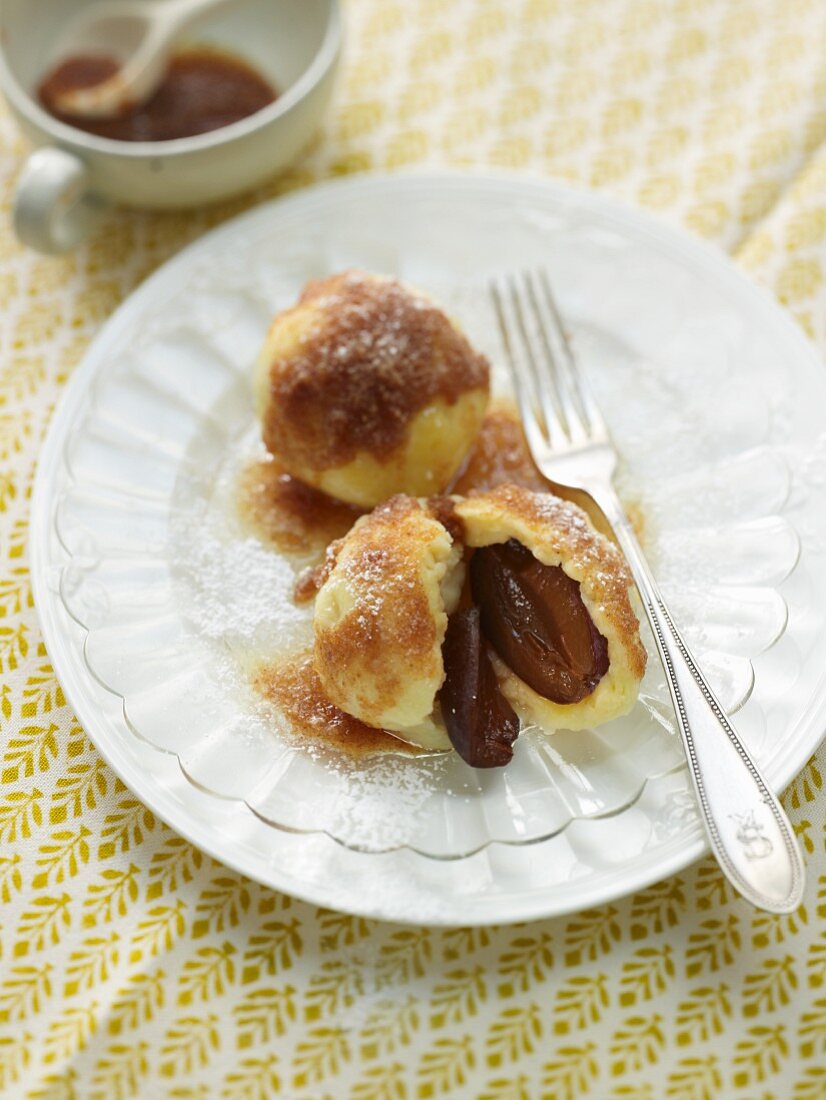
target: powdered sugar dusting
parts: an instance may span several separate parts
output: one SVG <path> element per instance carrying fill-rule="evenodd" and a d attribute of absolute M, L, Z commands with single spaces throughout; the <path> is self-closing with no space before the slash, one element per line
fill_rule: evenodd
<path fill-rule="evenodd" d="M 172 526 L 171 555 L 173 568 L 181 583 L 180 595 L 193 628 L 203 637 L 219 641 L 228 648 L 247 647 L 257 649 L 271 645 L 276 638 L 282 648 L 300 644 L 307 638 L 310 620 L 309 611 L 296 607 L 291 596 L 296 573 L 286 559 L 242 532 L 230 507 L 232 478 L 227 476 L 219 480 L 212 500 L 201 500 L 190 510 L 177 514 Z"/>

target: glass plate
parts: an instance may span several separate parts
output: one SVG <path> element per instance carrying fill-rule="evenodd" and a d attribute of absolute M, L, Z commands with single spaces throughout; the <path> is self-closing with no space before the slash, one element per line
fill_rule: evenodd
<path fill-rule="evenodd" d="M 235 515 L 238 472 L 259 447 L 249 387 L 254 360 L 274 311 L 293 303 L 304 281 L 353 265 L 395 274 L 433 292 L 495 364 L 494 392 L 508 390 L 484 282 L 493 272 L 544 262 L 551 273 L 578 355 L 591 375 L 622 458 L 621 491 L 642 510 L 649 553 L 686 635 L 729 712 L 742 708 L 754 690 L 753 660 L 783 635 L 788 609 L 778 590 L 799 559 L 799 539 L 783 512 L 792 482 L 776 427 L 785 415 L 784 396 L 762 382 L 751 339 L 719 300 L 691 292 L 647 309 L 658 273 L 631 242 L 607 228 L 513 211 L 501 222 L 519 255 L 503 255 L 497 225 L 464 216 L 460 231 L 431 250 L 423 233 L 417 248 L 392 245 L 398 215 L 389 207 L 371 215 L 371 233 L 344 240 L 310 211 L 289 244 L 275 229 L 239 239 L 217 265 L 211 254 L 192 264 L 173 292 L 146 303 L 107 354 L 86 408 L 66 440 L 63 458 L 71 482 L 57 502 L 57 536 L 71 556 L 59 588 L 68 611 L 88 632 L 84 655 L 91 674 L 124 701 L 124 716 L 132 732 L 179 759 L 185 776 L 201 789 L 245 802 L 264 822 L 293 831 L 325 832 L 345 846 L 379 853 L 404 846 L 437 858 L 460 858 L 492 842 L 531 843 L 558 833 L 575 820 L 614 816 L 636 802 L 648 781 L 683 767 L 660 666 L 653 658 L 633 713 L 591 732 L 525 732 L 507 769 L 476 771 L 454 754 L 426 757 L 392 753 L 357 761 L 297 740 L 282 718 L 254 697 L 245 670 L 263 657 L 298 652 L 312 643 L 311 610 L 295 608 L 290 596 L 295 574 L 307 560 L 283 556 L 244 532 Z M 746 740 L 759 751 L 772 696 L 769 689 L 740 718 Z M 406 215 L 427 225 L 432 201 L 424 194 Z"/>
<path fill-rule="evenodd" d="M 127 784 L 179 832 L 232 867 L 273 886 L 321 904 L 388 919 L 450 924 L 511 921 L 568 912 L 622 895 L 680 868 L 703 852 L 702 833 L 653 668 L 637 721 L 584 740 L 560 733 L 541 746 L 525 740 L 518 767 L 490 778 L 467 772 L 451 791 L 435 787 L 445 813 L 416 836 L 425 808 L 419 771 L 405 787 L 396 766 L 364 810 L 352 804 L 370 778 L 294 762 L 269 731 L 236 724 L 239 715 L 255 715 L 220 636 L 242 647 L 257 641 L 263 605 L 298 635 L 307 625 L 255 588 L 225 584 L 218 602 L 215 584 L 227 559 L 284 592 L 288 567 L 224 530 L 219 540 L 186 541 L 189 520 L 203 532 L 218 517 L 233 464 L 255 437 L 245 377 L 268 317 L 310 275 L 352 264 L 399 273 L 443 298 L 496 357 L 482 287 L 488 272 L 546 264 L 624 454 L 623 493 L 640 497 L 651 551 L 669 596 L 731 707 L 741 702 L 737 723 L 776 789 L 794 776 L 822 737 L 826 658 L 826 442 L 821 423 L 826 376 L 809 343 L 769 296 L 745 280 L 721 254 L 605 197 L 510 175 L 427 174 L 340 180 L 264 206 L 214 231 L 164 266 L 109 321 L 70 382 L 41 454 L 32 510 L 31 563 L 35 598 L 53 665 L 83 726 Z M 345 848 L 325 834 L 276 830 L 257 814 L 275 814 L 278 776 L 262 771 L 249 791 L 239 791 L 265 738 L 293 773 L 285 800 L 295 826 L 317 828 L 323 811 L 353 847 Z M 373 854 L 404 842 L 446 857 L 470 850 L 479 837 L 484 846 L 466 859 L 434 859 L 406 847 Z M 526 824 L 537 817 L 555 835 L 528 846 Z M 517 774 L 537 782 L 509 803 Z M 342 792 L 338 806 L 324 804 L 332 788 Z"/>

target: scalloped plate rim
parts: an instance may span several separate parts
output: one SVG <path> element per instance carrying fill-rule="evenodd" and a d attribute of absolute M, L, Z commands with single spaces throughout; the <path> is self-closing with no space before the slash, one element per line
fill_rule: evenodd
<path fill-rule="evenodd" d="M 338 193 L 408 185 L 447 187 L 508 185 L 596 212 L 602 221 L 615 222 L 674 254 L 714 268 L 734 294 L 762 308 L 764 324 L 771 324 L 813 369 L 824 370 L 816 349 L 768 291 L 747 278 L 723 251 L 615 198 L 534 175 L 501 171 L 422 171 L 371 174 L 327 181 L 254 207 L 195 240 L 163 264 L 124 300 L 97 333 L 63 392 L 39 455 L 32 496 L 29 555 L 34 600 L 49 655 L 72 708 L 103 757 L 128 787 L 179 834 L 220 861 L 269 886 L 314 903 L 365 916 L 400 920 L 379 904 L 341 897 L 341 883 L 329 889 L 307 884 L 256 855 L 252 860 L 237 846 L 228 852 L 220 834 L 213 835 L 162 787 L 147 782 L 147 774 L 132 768 L 117 739 L 109 736 L 103 716 L 90 706 L 88 672 L 77 654 L 66 650 L 70 629 L 58 621 L 61 612 L 77 631 L 88 633 L 72 621 L 50 585 L 54 512 L 59 498 L 53 495 L 55 475 L 60 470 L 62 449 L 72 417 L 100 371 L 101 365 L 131 320 L 131 314 L 190 263 L 197 253 L 289 207 L 307 207 Z M 458 899 L 455 915 L 427 915 L 427 923 L 442 925 L 502 923 L 560 915 L 617 899 L 685 868 L 709 850 L 699 823 L 694 823 L 679 835 L 615 868 L 540 891 L 540 898 L 516 904 L 520 895 L 506 895 L 497 906 L 485 897 L 482 913 L 473 913 L 464 894 Z M 826 702 L 826 672 L 820 679 L 792 735 L 798 750 L 781 762 L 773 752 L 762 766 L 773 788 L 781 791 L 799 772 L 826 735 L 817 714 Z M 115 695 L 96 683 L 92 691 Z M 155 756 L 167 755 L 150 745 Z"/>

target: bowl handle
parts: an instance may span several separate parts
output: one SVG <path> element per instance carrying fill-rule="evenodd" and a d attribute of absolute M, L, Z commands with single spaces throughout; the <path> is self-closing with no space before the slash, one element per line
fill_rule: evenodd
<path fill-rule="evenodd" d="M 69 251 L 85 239 L 107 204 L 90 189 L 89 169 L 80 158 L 63 149 L 47 146 L 33 152 L 23 166 L 14 197 L 13 217 L 16 234 L 23 243 L 42 253 L 55 254 Z"/>

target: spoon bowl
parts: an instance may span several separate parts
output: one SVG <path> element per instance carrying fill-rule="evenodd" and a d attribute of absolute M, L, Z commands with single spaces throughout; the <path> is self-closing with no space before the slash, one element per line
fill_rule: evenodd
<path fill-rule="evenodd" d="M 101 0 L 82 9 L 68 25 L 59 43 L 54 63 L 75 55 L 98 54 L 112 59 L 119 64 L 113 75 L 88 86 L 61 90 L 53 97 L 52 106 L 58 113 L 81 118 L 113 118 L 149 98 L 163 79 L 175 41 L 194 24 L 217 9 L 231 6 L 238 0 L 155 0 L 152 4 Z"/>

